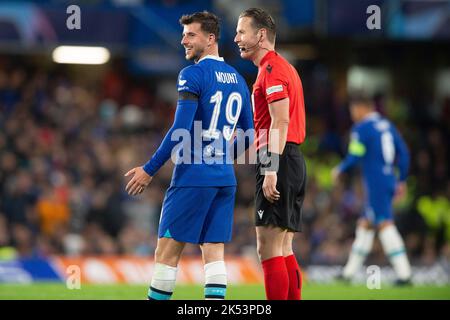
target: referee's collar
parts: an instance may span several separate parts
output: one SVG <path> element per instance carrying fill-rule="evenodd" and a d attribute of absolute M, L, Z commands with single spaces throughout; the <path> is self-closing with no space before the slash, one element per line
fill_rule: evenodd
<path fill-rule="evenodd" d="M 223 63 L 224 59 L 225 58 L 221 57 L 212 55 L 207 55 L 197 61 L 197 63 L 198 63 L 203 60 L 206 59 L 211 59 L 219 61 L 222 61 Z"/>
<path fill-rule="evenodd" d="M 272 57 L 277 55 L 277 52 L 273 50 L 271 50 L 265 54 L 263 58 L 262 58 L 260 63 L 259 66 L 261 66 L 268 60 Z"/>

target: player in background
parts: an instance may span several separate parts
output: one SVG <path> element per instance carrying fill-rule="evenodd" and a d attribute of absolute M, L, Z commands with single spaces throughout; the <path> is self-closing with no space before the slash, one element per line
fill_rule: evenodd
<path fill-rule="evenodd" d="M 397 284 L 406 284 L 410 282 L 411 270 L 403 241 L 393 221 L 392 202 L 395 195 L 400 200 L 406 193 L 406 182 L 409 166 L 409 154 L 406 144 L 393 124 L 376 112 L 373 101 L 361 92 L 353 97 L 350 106 L 351 117 L 354 122 L 351 132 L 351 136 L 347 156 L 332 172 L 335 183 L 340 174 L 349 170 L 359 164 L 362 164 L 362 172 L 366 194 L 365 209 L 356 229 L 356 235 L 349 258 L 341 276 L 345 280 L 350 280 L 355 273 L 361 268 L 367 256 L 371 251 L 375 233 L 374 228 L 378 230 L 378 235 L 385 253 L 388 257 L 398 277 Z M 395 170 L 397 166 L 399 174 L 397 178 Z"/>
<path fill-rule="evenodd" d="M 305 139 L 305 112 L 302 83 L 298 74 L 294 67 L 275 51 L 276 28 L 273 18 L 266 12 L 257 8 L 250 8 L 241 13 L 238 20 L 235 39 L 243 59 L 251 60 L 258 68 L 258 75 L 254 85 L 252 98 L 254 111 L 255 137 L 255 144 L 257 152 L 256 177 L 255 216 L 258 255 L 262 264 L 267 300 L 300 300 L 302 283 L 300 267 L 293 252 L 292 245 L 295 232 L 301 231 L 301 217 L 306 181 L 306 165 L 299 146 Z"/>
<path fill-rule="evenodd" d="M 178 143 L 178 138 L 172 140 L 172 134 L 181 129 L 190 132 L 188 142 L 183 140 L 183 148 L 177 151 L 178 159 L 175 166 L 170 186 L 166 193 L 161 214 L 157 247 L 155 251 L 155 267 L 148 294 L 149 299 L 166 300 L 171 298 L 175 286 L 178 263 L 186 242 L 200 245 L 204 262 L 205 280 L 204 294 L 206 299 L 224 299 L 226 293 L 227 275 L 224 260 L 224 243 L 231 240 L 236 184 L 232 158 L 238 156 L 232 153 L 233 143 L 233 133 L 237 125 L 243 130 L 253 129 L 250 95 L 246 83 L 236 70 L 224 62 L 218 53 L 219 25 L 218 19 L 213 13 L 199 12 L 191 15 L 183 15 L 180 20 L 183 30 L 181 44 L 185 47 L 185 58 L 196 63 L 181 70 L 178 79 L 178 102 L 174 122 L 157 151 L 145 165 L 131 169 L 125 176 L 133 176 L 125 188 L 130 195 L 136 195 L 143 192 L 159 169 L 169 158 L 173 149 Z M 252 143 L 251 134 L 246 141 L 245 149 Z M 196 126 L 200 126 L 200 135 L 196 137 Z"/>

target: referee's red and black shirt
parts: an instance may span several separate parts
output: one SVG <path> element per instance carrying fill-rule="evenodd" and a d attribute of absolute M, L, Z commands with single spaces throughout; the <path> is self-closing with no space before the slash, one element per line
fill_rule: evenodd
<path fill-rule="evenodd" d="M 275 51 L 270 51 L 262 58 L 258 71 L 258 75 L 253 88 L 252 101 L 253 105 L 254 121 L 256 133 L 255 138 L 255 145 L 257 150 L 268 144 L 268 135 L 271 123 L 271 119 L 268 104 L 285 98 L 289 98 L 289 113 L 290 119 L 287 137 L 287 142 L 292 142 L 298 144 L 302 143 L 305 138 L 305 114 L 303 90 L 301 80 L 295 68 L 286 60 Z"/>

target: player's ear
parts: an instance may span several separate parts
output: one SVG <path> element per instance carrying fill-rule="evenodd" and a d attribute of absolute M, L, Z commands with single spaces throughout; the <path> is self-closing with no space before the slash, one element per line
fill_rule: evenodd
<path fill-rule="evenodd" d="M 214 34 L 211 33 L 210 35 L 209 33 L 208 46 L 210 46 L 214 44 L 215 41 L 216 43 L 216 38 Z"/>

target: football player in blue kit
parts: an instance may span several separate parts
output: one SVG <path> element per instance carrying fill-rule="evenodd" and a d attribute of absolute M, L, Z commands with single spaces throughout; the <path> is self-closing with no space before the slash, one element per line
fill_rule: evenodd
<path fill-rule="evenodd" d="M 392 123 L 375 111 L 373 102 L 365 93 L 358 93 L 353 97 L 350 107 L 351 116 L 355 124 L 352 128 L 347 157 L 331 172 L 335 181 L 342 172 L 348 171 L 356 165 L 361 164 L 366 197 L 364 213 L 358 223 L 356 235 L 348 261 L 341 275 L 343 279 L 348 280 L 361 268 L 367 256 L 371 251 L 376 229 L 383 249 L 397 274 L 397 284 L 405 284 L 410 283 L 411 275 L 411 268 L 407 257 L 403 240 L 394 223 L 392 208 L 392 204 L 394 197 L 402 198 L 406 193 L 406 180 L 408 173 L 410 159 L 407 146 L 396 128 Z"/>
<path fill-rule="evenodd" d="M 178 101 L 174 122 L 158 149 L 152 157 L 144 166 L 133 168 L 125 176 L 133 176 L 125 188 L 130 195 L 140 194 L 147 187 L 158 170 L 171 156 L 173 148 L 181 145 L 181 149 L 175 148 L 175 165 L 170 187 L 166 193 L 161 214 L 157 247 L 155 251 L 155 266 L 148 294 L 148 299 L 167 300 L 171 298 L 175 286 L 178 263 L 186 243 L 199 244 L 202 252 L 205 275 L 205 287 L 204 291 L 206 299 L 224 299 L 226 292 L 227 278 L 224 260 L 224 243 L 231 241 L 236 185 L 233 164 L 235 158 L 252 144 L 253 124 L 250 96 L 246 83 L 236 70 L 227 64 L 218 54 L 219 22 L 215 15 L 207 12 L 200 12 L 190 15 L 183 15 L 180 20 L 183 30 L 181 44 L 185 47 L 185 58 L 196 63 L 181 70 L 177 81 Z M 234 140 L 234 134 L 236 127 L 246 133 Z M 178 141 L 180 136 L 184 137 L 182 143 Z"/>

